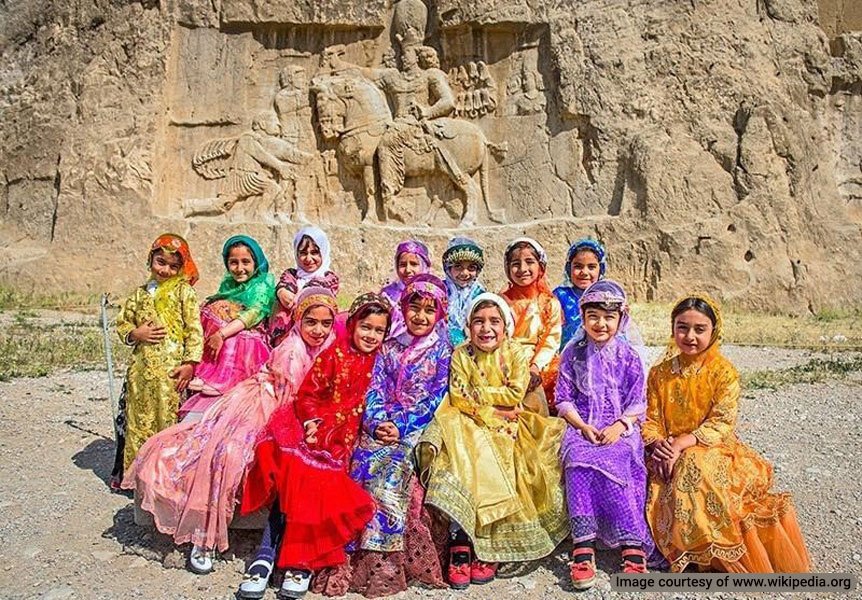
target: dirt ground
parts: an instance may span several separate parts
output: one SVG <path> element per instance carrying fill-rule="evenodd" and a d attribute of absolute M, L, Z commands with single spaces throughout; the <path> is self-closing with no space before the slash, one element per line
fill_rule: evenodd
<path fill-rule="evenodd" d="M 59 600 L 79 598 L 232 599 L 257 538 L 257 532 L 234 532 L 232 551 L 210 576 L 197 576 L 183 569 L 184 557 L 162 534 L 134 525 L 131 499 L 110 493 L 106 485 L 113 458 L 111 416 L 105 372 L 65 372 L 38 379 L 15 379 L 0 386 L 0 598 Z M 738 435 L 774 463 L 778 489 L 792 491 L 816 572 L 862 573 L 862 483 L 857 466 L 862 458 L 862 374 L 841 381 L 786 386 L 776 391 L 762 390 L 747 393 L 742 404 Z M 564 547 L 553 556 L 522 570 L 518 575 L 466 591 L 410 589 L 398 597 L 426 596 L 441 599 L 468 597 L 484 599 L 528 593 L 530 597 L 561 598 L 575 594 L 568 581 Z M 742 348 L 727 350 L 741 370 L 785 367 L 806 362 L 811 355 L 804 351 Z M 615 569 L 617 558 L 609 552 L 600 556 L 601 579 L 593 590 L 577 595 L 582 598 L 618 597 L 610 591 L 607 572 Z M 654 594 L 655 598 L 685 597 Z M 275 598 L 274 589 L 266 597 Z"/>

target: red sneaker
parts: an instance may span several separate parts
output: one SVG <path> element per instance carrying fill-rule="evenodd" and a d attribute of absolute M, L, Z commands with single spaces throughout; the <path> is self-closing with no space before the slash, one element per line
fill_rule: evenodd
<path fill-rule="evenodd" d="M 622 550 L 622 573 L 627 574 L 647 573 L 648 571 L 646 565 L 646 556 L 643 551 L 632 549 Z M 627 560 L 627 557 L 639 557 L 643 560 L 636 562 Z"/>
<path fill-rule="evenodd" d="M 589 555 L 590 559 L 577 562 L 573 560 L 569 563 L 571 579 L 575 590 L 585 590 L 590 588 L 594 585 L 596 577 L 595 552 L 592 548 L 576 548 L 573 552 L 573 559 L 583 555 Z"/>
<path fill-rule="evenodd" d="M 470 563 L 471 549 L 469 546 L 452 546 L 450 549 L 450 557 L 448 571 L 448 579 L 451 588 L 458 590 L 462 590 L 467 588 L 471 581 L 471 567 Z M 456 565 L 454 558 L 456 554 L 466 554 L 468 559 Z"/>
<path fill-rule="evenodd" d="M 470 579 L 472 584 L 484 584 L 489 583 L 495 579 L 498 566 L 498 563 L 488 563 L 477 560 L 474 560 L 470 566 Z"/>

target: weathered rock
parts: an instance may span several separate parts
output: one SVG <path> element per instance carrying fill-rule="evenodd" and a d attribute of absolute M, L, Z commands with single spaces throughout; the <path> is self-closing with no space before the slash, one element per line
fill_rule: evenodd
<path fill-rule="evenodd" d="M 395 238 L 415 236 L 430 243 L 438 256 L 448 237 L 461 230 L 487 245 L 491 285 L 503 280 L 499 256 L 507 240 L 524 233 L 540 238 L 551 254 L 551 279 L 557 281 L 567 245 L 582 234 L 600 238 L 610 249 L 611 273 L 628 285 L 636 299 L 666 299 L 694 286 L 754 307 L 803 311 L 858 302 L 862 291 L 862 37 L 862 18 L 853 2 L 798 0 L 618 3 L 596 0 L 567 3 L 522 0 L 361 2 L 284 3 L 267 0 L 182 0 L 121 4 L 95 0 L 71 7 L 32 0 L 0 11 L 0 283 L 21 288 L 123 292 L 143 278 L 141 263 L 148 244 L 163 229 L 187 235 L 202 270 L 201 293 L 213 291 L 221 273 L 219 240 L 240 231 L 259 236 L 277 271 L 292 264 L 291 239 L 303 218 L 323 224 L 333 239 L 334 263 L 348 293 L 378 286 L 389 274 Z M 414 125 L 411 101 L 426 109 L 427 125 Z"/>

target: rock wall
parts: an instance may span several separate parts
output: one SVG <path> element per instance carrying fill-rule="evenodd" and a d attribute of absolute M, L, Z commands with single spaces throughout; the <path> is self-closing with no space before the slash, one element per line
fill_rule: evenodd
<path fill-rule="evenodd" d="M 0 10 L 0 284 L 24 289 L 123 292 L 143 279 L 146 247 L 164 229 L 186 235 L 202 270 L 201 292 L 214 290 L 221 273 L 219 242 L 233 232 L 257 235 L 278 270 L 292 264 L 291 237 L 305 219 L 321 224 L 332 237 L 335 264 L 349 293 L 378 286 L 391 273 L 392 249 L 399 238 L 414 236 L 429 242 L 437 256 L 455 232 L 472 236 L 487 245 L 487 279 L 498 285 L 503 279 L 501 254 L 507 240 L 524 233 L 538 238 L 550 250 L 550 281 L 557 282 L 568 243 L 586 234 L 599 238 L 610 250 L 611 271 L 639 300 L 672 298 L 691 288 L 705 289 L 738 304 L 799 312 L 860 303 L 862 288 L 862 33 L 843 28 L 854 21 L 852 3 L 805 0 L 640 1 L 444 0 L 273 2 L 267 0 L 177 1 L 129 3 L 83 0 L 72 5 L 34 0 Z"/>

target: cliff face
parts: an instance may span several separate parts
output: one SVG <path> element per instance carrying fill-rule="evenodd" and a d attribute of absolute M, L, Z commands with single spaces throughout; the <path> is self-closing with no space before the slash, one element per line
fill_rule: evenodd
<path fill-rule="evenodd" d="M 420 0 L 292 3 L 246 0 L 121 3 L 81 1 L 71 7 L 33 0 L 0 11 L 0 282 L 24 289 L 124 291 L 141 280 L 147 244 L 164 229 L 186 235 L 203 270 L 202 292 L 213 290 L 220 274 L 220 240 L 239 231 L 257 235 L 279 269 L 292 264 L 291 240 L 303 216 L 327 228 L 335 248 L 334 263 L 350 293 L 378 286 L 390 271 L 396 239 L 413 235 L 430 243 L 437 257 L 456 230 L 486 244 L 489 281 L 502 281 L 501 252 L 508 239 L 526 233 L 545 243 L 551 256 L 550 279 L 558 280 L 568 242 L 586 234 L 599 238 L 610 250 L 612 273 L 640 299 L 671 298 L 693 287 L 751 306 L 801 311 L 858 302 L 862 293 L 862 32 L 854 2 L 794 0 L 500 1 Z M 452 101 L 440 118 L 418 121 L 398 104 L 430 107 L 447 93 Z M 394 162 L 395 172 L 379 163 L 380 146 Z M 410 71 L 413 54 L 421 67 Z"/>

